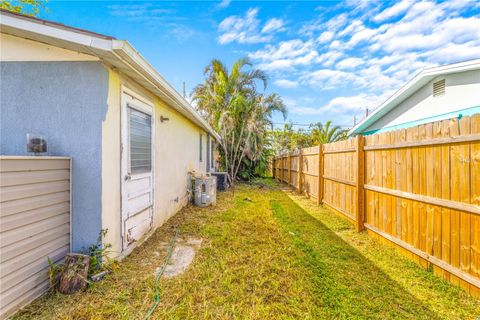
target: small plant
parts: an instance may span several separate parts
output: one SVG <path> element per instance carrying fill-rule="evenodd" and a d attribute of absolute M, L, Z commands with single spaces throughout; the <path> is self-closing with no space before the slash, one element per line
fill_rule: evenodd
<path fill-rule="evenodd" d="M 47 257 L 48 263 L 50 268 L 49 269 L 49 283 L 51 288 L 55 286 L 58 282 L 59 280 L 59 276 L 62 272 L 64 268 L 64 264 L 56 264 L 52 261 L 50 257 Z"/>
<path fill-rule="evenodd" d="M 90 246 L 86 249 L 82 250 L 82 254 L 88 257 L 89 264 L 88 267 L 87 278 L 84 279 L 86 283 L 91 284 L 87 279 L 100 270 L 105 267 L 105 263 L 102 263 L 102 259 L 107 257 L 108 251 L 111 247 L 111 244 L 102 245 L 102 239 L 107 235 L 108 230 L 103 228 L 100 232 L 96 243 Z M 49 272 L 50 288 L 55 287 L 58 283 L 61 276 L 65 277 L 68 279 L 77 277 L 81 270 L 81 266 L 85 264 L 80 260 L 71 267 L 67 268 L 65 263 L 56 263 L 52 261 L 50 257 L 47 257 L 49 267 Z"/>
<path fill-rule="evenodd" d="M 107 254 L 108 256 L 109 250 L 112 247 L 110 243 L 103 245 L 102 240 L 106 235 L 109 229 L 102 229 L 100 232 L 96 243 L 88 247 L 87 249 L 82 252 L 90 257 L 90 263 L 88 273 L 89 277 L 100 270 L 102 266 L 102 258 L 108 259 Z"/>

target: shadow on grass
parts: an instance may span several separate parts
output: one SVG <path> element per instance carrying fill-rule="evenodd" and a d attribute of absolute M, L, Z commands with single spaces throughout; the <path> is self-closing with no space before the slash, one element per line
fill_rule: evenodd
<path fill-rule="evenodd" d="M 283 230 L 292 235 L 292 242 L 303 254 L 300 262 L 309 273 L 312 294 L 316 302 L 330 318 L 392 318 L 439 319 L 440 317 L 376 266 L 356 249 L 346 242 L 325 225 L 303 209 L 292 200 L 287 197 L 280 197 L 283 199 L 270 201 L 274 216 Z"/>

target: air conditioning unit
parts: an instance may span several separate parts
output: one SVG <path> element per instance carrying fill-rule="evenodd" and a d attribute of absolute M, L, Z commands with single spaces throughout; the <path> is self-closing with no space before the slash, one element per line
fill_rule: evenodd
<path fill-rule="evenodd" d="M 203 207 L 216 204 L 216 200 L 217 178 L 213 176 L 195 176 L 194 179 L 194 186 L 193 190 L 194 202 L 195 205 Z"/>
<path fill-rule="evenodd" d="M 227 177 L 227 173 L 225 172 L 212 172 L 211 175 L 217 177 L 217 190 L 219 191 L 223 191 L 229 188 L 228 178 Z"/>

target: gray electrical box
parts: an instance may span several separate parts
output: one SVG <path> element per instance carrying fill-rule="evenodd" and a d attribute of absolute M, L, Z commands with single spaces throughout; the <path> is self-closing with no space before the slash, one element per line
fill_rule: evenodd
<path fill-rule="evenodd" d="M 194 204 L 202 207 L 210 205 L 215 205 L 216 203 L 217 178 L 213 176 L 198 176 L 194 178 L 194 186 L 193 190 L 194 200 Z"/>

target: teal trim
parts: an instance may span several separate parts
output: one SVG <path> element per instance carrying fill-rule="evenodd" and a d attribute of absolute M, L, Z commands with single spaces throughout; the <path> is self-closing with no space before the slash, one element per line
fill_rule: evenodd
<path fill-rule="evenodd" d="M 480 113 L 480 106 L 473 107 L 439 115 L 425 118 L 404 123 L 379 129 L 367 131 L 360 133 L 364 136 L 391 131 L 408 128 L 414 126 L 423 124 L 447 119 L 456 118 L 460 119 L 464 116 L 470 116 L 474 114 Z"/>

